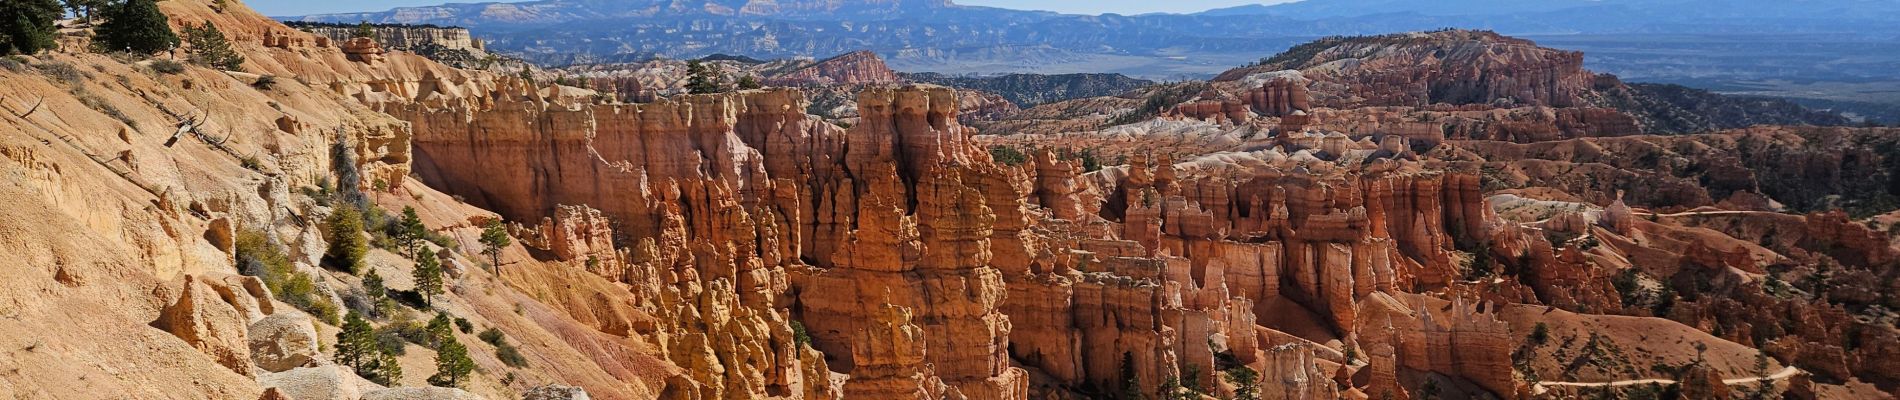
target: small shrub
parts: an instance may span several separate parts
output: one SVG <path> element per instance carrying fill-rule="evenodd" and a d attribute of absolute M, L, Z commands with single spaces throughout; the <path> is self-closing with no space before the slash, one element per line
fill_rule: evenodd
<path fill-rule="evenodd" d="M 478 338 L 483 341 L 492 345 L 499 346 L 506 341 L 504 333 L 495 328 L 491 327 L 478 334 Z"/>
<path fill-rule="evenodd" d="M 1535 325 L 1535 326 L 1528 338 L 1532 343 L 1539 345 L 1545 344 L 1549 338 L 1549 329 L 1546 323 L 1540 322 Z"/>
<path fill-rule="evenodd" d="M 497 346 L 496 355 L 498 359 L 508 366 L 518 368 L 527 366 L 527 360 L 514 345 L 505 342 Z"/>
<path fill-rule="evenodd" d="M 47 76 L 66 84 L 74 85 L 82 83 L 85 76 L 83 72 L 71 64 L 62 62 L 48 62 L 34 65 L 34 67 Z"/>
<path fill-rule="evenodd" d="M 406 355 L 406 344 L 404 339 L 399 331 L 387 329 L 377 329 L 375 334 L 375 338 L 378 348 L 384 352 L 396 355 Z"/>
<path fill-rule="evenodd" d="M 336 325 L 341 323 L 341 315 L 337 306 L 317 294 L 315 283 L 309 275 L 297 270 L 280 247 L 272 243 L 262 231 L 244 230 L 238 233 L 234 248 L 240 272 L 260 279 L 277 299 L 313 315 L 330 324 Z"/>
<path fill-rule="evenodd" d="M 15 73 L 21 73 L 26 71 L 27 65 L 11 57 L 6 57 L 4 58 L 0 58 L 0 69 Z"/>
<path fill-rule="evenodd" d="M 464 318 L 457 317 L 454 320 L 455 325 L 459 331 L 465 334 L 472 333 L 473 325 L 471 322 Z"/>
<path fill-rule="evenodd" d="M 807 347 L 811 345 L 812 340 L 805 326 L 799 321 L 793 320 L 789 322 L 793 332 L 794 342 L 801 347 Z"/>
<path fill-rule="evenodd" d="M 256 89 L 266 91 L 273 90 L 277 82 L 277 78 L 273 75 L 263 75 L 253 82 L 251 86 Z"/>

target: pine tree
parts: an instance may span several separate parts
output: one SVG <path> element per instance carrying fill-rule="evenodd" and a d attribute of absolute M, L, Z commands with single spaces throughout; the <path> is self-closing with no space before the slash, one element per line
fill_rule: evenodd
<path fill-rule="evenodd" d="M 1124 380 L 1123 382 L 1121 399 L 1126 400 L 1137 400 L 1143 398 L 1142 390 L 1132 353 L 1124 352 L 1120 367 L 1120 370 Z"/>
<path fill-rule="evenodd" d="M 367 241 L 363 234 L 364 223 L 360 213 L 356 208 L 345 205 L 336 208 L 327 220 L 329 231 L 328 237 L 329 247 L 322 260 L 326 264 L 343 271 L 354 274 L 360 272 L 364 257 L 368 250 Z"/>
<path fill-rule="evenodd" d="M 375 27 L 366 21 L 360 21 L 358 25 L 352 30 L 351 35 L 352 38 L 375 38 Z"/>
<path fill-rule="evenodd" d="M 0 0 L 0 55 L 16 53 L 33 54 L 54 47 L 57 30 L 56 21 L 64 12 L 56 0 Z"/>
<path fill-rule="evenodd" d="M 66 8 L 71 10 L 74 15 L 78 16 L 87 24 L 91 24 L 95 11 L 108 6 L 107 0 L 63 0 L 62 2 Z"/>
<path fill-rule="evenodd" d="M 718 66 L 696 61 L 689 61 L 688 68 L 688 83 L 686 87 L 691 94 L 702 94 L 719 93 L 725 91 L 718 82 L 720 74 Z"/>
<path fill-rule="evenodd" d="M 384 280 L 379 274 L 375 268 L 370 268 L 363 277 L 363 285 L 366 293 L 372 301 L 383 299 L 387 295 L 387 291 Z"/>
<path fill-rule="evenodd" d="M 429 335 L 429 340 L 432 347 L 439 347 L 444 343 L 454 340 L 453 333 L 453 322 L 445 312 L 440 312 L 427 324 L 426 329 Z"/>
<path fill-rule="evenodd" d="M 106 15 L 107 20 L 95 30 L 95 44 L 101 49 L 107 51 L 127 51 L 140 54 L 149 54 L 169 50 L 178 46 L 180 40 L 169 27 L 168 18 L 158 8 L 155 0 L 127 0 L 115 6 L 108 7 Z"/>
<path fill-rule="evenodd" d="M 378 349 L 373 359 L 358 375 L 370 381 L 385 386 L 394 386 L 398 384 L 403 374 L 401 366 L 396 355 L 386 350 Z"/>
<path fill-rule="evenodd" d="M 479 240 L 485 247 L 483 253 L 490 256 L 497 272 L 499 271 L 500 262 L 498 258 L 500 251 L 511 243 L 510 239 L 505 228 L 500 220 L 490 220 L 484 224 L 484 230 Z"/>
<path fill-rule="evenodd" d="M 432 305 L 433 296 L 443 293 L 443 271 L 434 252 L 424 251 L 419 253 L 413 273 L 413 277 L 415 281 L 415 291 L 424 296 L 424 303 Z"/>
<path fill-rule="evenodd" d="M 372 362 L 381 350 L 375 339 L 373 329 L 360 313 L 353 311 L 346 316 L 340 332 L 336 335 L 335 354 L 335 359 L 338 363 L 358 370 L 360 375 L 366 365 Z"/>
<path fill-rule="evenodd" d="M 428 378 L 428 383 L 433 386 L 450 387 L 459 387 L 464 384 L 475 366 L 473 361 L 469 358 L 467 348 L 456 340 L 452 338 L 438 346 L 436 358 L 437 372 Z"/>
<path fill-rule="evenodd" d="M 405 206 L 394 238 L 412 257 L 417 254 L 418 248 L 423 241 L 428 231 L 426 227 L 421 221 L 413 206 Z"/>
<path fill-rule="evenodd" d="M 197 64 L 215 67 L 220 69 L 234 71 L 239 70 L 246 59 L 232 49 L 225 35 L 212 22 L 207 22 L 202 26 L 187 24 L 183 27 L 185 39 L 190 48 L 190 61 Z"/>
<path fill-rule="evenodd" d="M 764 86 L 752 75 L 744 75 L 737 83 L 737 87 L 742 90 L 760 89 Z"/>

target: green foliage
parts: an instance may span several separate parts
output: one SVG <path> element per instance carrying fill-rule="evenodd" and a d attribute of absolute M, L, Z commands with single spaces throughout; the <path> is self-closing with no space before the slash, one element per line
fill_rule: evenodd
<path fill-rule="evenodd" d="M 789 323 L 793 332 L 793 338 L 796 345 L 800 347 L 807 347 L 811 345 L 812 341 L 807 329 L 799 320 L 791 320 Z"/>
<path fill-rule="evenodd" d="M 387 295 L 387 291 L 384 280 L 375 268 L 370 268 L 365 274 L 362 279 L 362 283 L 365 292 L 372 301 L 384 299 Z"/>
<path fill-rule="evenodd" d="M 498 346 L 506 340 L 504 333 L 495 328 L 490 327 L 477 335 L 480 340 L 486 343 Z"/>
<path fill-rule="evenodd" d="M 1257 371 L 1245 366 L 1235 366 L 1224 371 L 1224 378 L 1230 385 L 1235 386 L 1233 400 L 1259 400 L 1259 375 Z"/>
<path fill-rule="evenodd" d="M 690 94 L 705 94 L 726 92 L 728 90 L 719 83 L 722 74 L 718 66 L 691 60 L 688 64 L 688 81 L 686 88 Z"/>
<path fill-rule="evenodd" d="M 1530 342 L 1537 345 L 1541 345 L 1547 343 L 1549 336 L 1549 329 L 1546 323 L 1542 322 L 1537 322 L 1528 338 Z"/>
<path fill-rule="evenodd" d="M 1190 82 L 1164 87 L 1149 94 L 1144 100 L 1143 104 L 1128 112 L 1117 116 L 1106 122 L 1105 126 L 1121 125 L 1145 121 L 1159 115 L 1162 111 L 1173 107 L 1209 89 L 1211 86 L 1205 82 Z"/>
<path fill-rule="evenodd" d="M 393 228 L 391 233 L 397 243 L 412 256 L 416 255 L 418 248 L 425 239 L 429 231 L 421 221 L 413 206 L 405 206 L 400 220 Z"/>
<path fill-rule="evenodd" d="M 527 360 L 513 344 L 504 342 L 496 347 L 496 355 L 498 359 L 508 366 L 516 368 L 521 368 L 527 366 Z"/>
<path fill-rule="evenodd" d="M 1104 166 L 1100 161 L 1095 153 L 1095 149 L 1091 148 L 1083 149 L 1079 151 L 1075 151 L 1067 148 L 1063 148 L 1056 152 L 1057 158 L 1063 160 L 1078 160 L 1082 165 L 1085 172 L 1090 172 L 1099 171 Z"/>
<path fill-rule="evenodd" d="M 1025 163 L 1029 160 L 1028 156 L 1024 153 L 1011 146 L 998 145 L 990 148 L 989 152 L 995 162 L 1005 165 L 1014 166 L 1021 165 Z"/>
<path fill-rule="evenodd" d="M 512 242 L 511 241 L 505 228 L 501 221 L 497 220 L 490 220 L 484 223 L 483 232 L 478 241 L 485 246 L 482 252 L 490 257 L 498 272 L 500 264 L 499 259 L 499 253 Z"/>
<path fill-rule="evenodd" d="M 368 250 L 367 241 L 362 233 L 364 224 L 360 211 L 351 206 L 341 206 L 336 208 L 326 220 L 329 247 L 322 259 L 323 263 L 333 268 L 354 274 L 359 273 L 362 268 L 364 258 Z"/>
<path fill-rule="evenodd" d="M 173 49 L 179 45 L 179 39 L 169 26 L 168 17 L 159 10 L 155 0 L 126 0 L 121 3 L 107 8 L 106 13 L 107 20 L 95 30 L 95 46 L 104 51 L 125 51 L 137 54 L 150 54 Z"/>
<path fill-rule="evenodd" d="M 59 3 L 53 0 L 7 0 L 0 3 L 0 55 L 15 54 L 33 54 L 56 46 L 55 40 L 58 30 L 55 22 L 64 14 Z"/>
<path fill-rule="evenodd" d="M 476 366 L 468 354 L 468 349 L 458 341 L 451 338 L 439 346 L 436 356 L 436 362 L 437 372 L 426 380 L 430 385 L 445 387 L 460 387 L 467 382 L 469 376 Z"/>
<path fill-rule="evenodd" d="M 1145 397 L 1142 392 L 1142 388 L 1132 353 L 1125 351 L 1120 366 L 1120 371 L 1123 377 L 1123 383 L 1119 399 L 1128 400 L 1137 400 Z"/>
<path fill-rule="evenodd" d="M 737 85 L 738 89 L 745 90 L 760 89 L 764 87 L 753 75 L 745 75 L 738 80 Z"/>
<path fill-rule="evenodd" d="M 444 272 L 434 252 L 424 251 L 419 253 L 413 273 L 413 277 L 415 281 L 415 291 L 424 297 L 424 303 L 432 305 L 434 296 L 444 293 L 443 284 Z"/>
<path fill-rule="evenodd" d="M 1182 387 L 1197 392 L 1207 392 L 1206 388 L 1201 381 L 1201 371 L 1199 366 L 1194 364 L 1188 364 L 1182 368 L 1182 376 L 1180 380 Z"/>
<path fill-rule="evenodd" d="M 1421 385 L 1418 398 L 1422 400 L 1435 400 L 1440 398 L 1441 391 L 1435 380 L 1428 380 Z"/>
<path fill-rule="evenodd" d="M 1470 281 L 1475 281 L 1491 277 L 1495 273 L 1496 267 L 1496 263 L 1491 252 L 1491 248 L 1488 243 L 1479 246 L 1473 250 L 1463 269 L 1465 273 L 1465 280 Z"/>
<path fill-rule="evenodd" d="M 75 15 L 80 17 L 85 23 L 90 24 L 96 10 L 102 9 L 109 5 L 108 0 L 63 0 L 61 3 Z"/>
<path fill-rule="evenodd" d="M 152 61 L 149 66 L 152 70 L 163 74 L 174 75 L 185 72 L 185 66 L 181 63 L 174 61 L 161 59 Z"/>
<path fill-rule="evenodd" d="M 232 49 L 229 42 L 223 33 L 212 22 L 207 22 L 203 25 L 185 24 L 182 29 L 185 37 L 185 41 L 189 46 L 189 60 L 193 63 L 231 71 L 241 70 L 241 65 L 245 62 L 245 58 Z"/>
<path fill-rule="evenodd" d="M 338 363 L 356 369 L 361 375 L 363 367 L 372 362 L 382 351 L 375 338 L 375 332 L 366 319 L 360 314 L 356 312 L 350 312 L 345 318 L 340 330 L 336 337 L 334 360 Z"/>
<path fill-rule="evenodd" d="M 424 344 L 425 346 L 436 347 L 443 343 L 454 339 L 453 333 L 452 320 L 446 312 L 438 312 L 435 317 L 430 320 L 426 326 L 426 330 L 428 337 L 428 343 Z"/>
<path fill-rule="evenodd" d="M 273 244 L 263 232 L 254 230 L 241 230 L 237 235 L 234 247 L 239 271 L 244 274 L 258 277 L 278 300 L 311 314 L 326 322 L 333 324 L 339 324 L 338 307 L 325 298 L 317 294 L 315 283 L 309 275 L 296 269 L 280 246 Z"/>
<path fill-rule="evenodd" d="M 459 331 L 465 334 L 472 333 L 473 325 L 470 321 L 464 318 L 456 317 L 454 320 L 455 325 Z"/>
<path fill-rule="evenodd" d="M 359 375 L 370 381 L 382 386 L 394 386 L 399 383 L 403 374 L 397 355 L 386 351 L 379 351 L 370 363 L 364 369 L 359 371 Z"/>
<path fill-rule="evenodd" d="M 366 21 L 360 21 L 358 25 L 351 30 L 351 38 L 375 38 L 375 27 Z"/>

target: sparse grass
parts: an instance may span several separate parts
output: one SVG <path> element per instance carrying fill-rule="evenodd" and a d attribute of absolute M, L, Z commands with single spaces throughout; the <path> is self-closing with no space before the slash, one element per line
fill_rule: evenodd
<path fill-rule="evenodd" d="M 173 75 L 184 73 L 186 67 L 181 63 L 175 61 L 162 59 L 153 61 L 150 65 L 151 70 L 164 74 Z"/>
<path fill-rule="evenodd" d="M 13 57 L 0 58 L 0 69 L 15 73 L 24 73 L 27 69 L 27 65 L 23 62 Z"/>
<path fill-rule="evenodd" d="M 34 68 L 39 70 L 43 74 L 63 83 L 71 85 L 77 85 L 82 83 L 86 76 L 85 73 L 69 63 L 61 62 L 47 62 L 34 65 Z"/>
<path fill-rule="evenodd" d="M 83 92 L 77 92 L 77 98 L 81 103 L 94 110 L 126 125 L 136 128 L 138 127 L 137 123 L 122 111 L 102 98 L 92 94 Z"/>

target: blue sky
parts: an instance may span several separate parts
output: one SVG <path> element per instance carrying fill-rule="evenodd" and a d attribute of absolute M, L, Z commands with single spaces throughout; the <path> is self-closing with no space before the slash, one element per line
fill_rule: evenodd
<path fill-rule="evenodd" d="M 1245 4 L 1267 4 L 1285 2 L 1290 0 L 1032 0 L 953 0 L 958 4 L 991 6 L 1004 8 L 1045 10 L 1081 14 L 1094 14 L 1107 13 L 1134 14 L 1154 12 L 1167 12 L 1184 13 Z M 263 14 L 273 16 L 281 16 L 325 13 L 386 10 L 394 7 L 442 4 L 446 2 L 483 2 L 478 0 L 247 0 L 246 4 Z"/>

